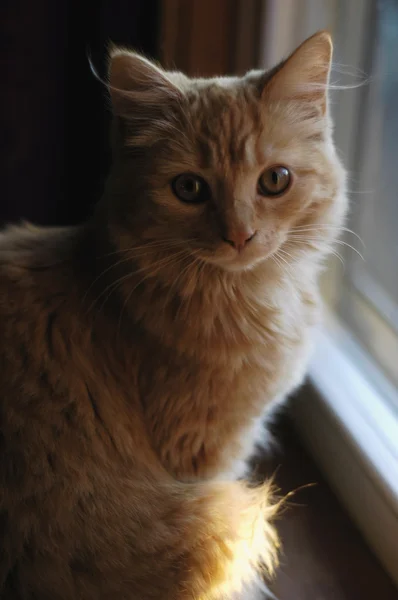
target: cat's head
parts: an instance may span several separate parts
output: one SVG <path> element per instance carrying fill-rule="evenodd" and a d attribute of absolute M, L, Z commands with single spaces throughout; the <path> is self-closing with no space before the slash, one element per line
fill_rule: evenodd
<path fill-rule="evenodd" d="M 165 251 L 191 253 L 193 257 L 230 271 L 249 269 L 281 251 L 292 257 L 315 246 L 325 249 L 325 241 L 334 238 L 345 212 L 344 173 L 333 146 L 327 94 L 332 52 L 331 38 L 327 32 L 320 32 L 305 42 L 285 61 L 269 72 L 253 71 L 242 77 L 224 77 L 209 79 L 191 79 L 180 73 L 165 71 L 139 55 L 122 49 L 113 49 L 110 56 L 109 86 L 115 120 L 115 163 L 110 185 L 119 228 L 123 229 L 124 246 L 163 244 Z"/>

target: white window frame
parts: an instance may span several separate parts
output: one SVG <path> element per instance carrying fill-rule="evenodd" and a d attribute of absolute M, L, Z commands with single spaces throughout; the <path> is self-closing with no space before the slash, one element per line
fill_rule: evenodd
<path fill-rule="evenodd" d="M 339 289 L 344 284 L 340 267 L 332 261 L 323 285 L 331 310 L 327 313 L 324 329 L 319 335 L 316 354 L 309 370 L 310 386 L 291 404 L 291 411 L 302 439 L 383 566 L 398 586 L 398 417 L 392 406 L 398 406 L 397 390 L 355 341 L 337 315 Z M 320 29 L 334 30 L 336 16 L 343 3 L 337 0 L 263 0 L 263 24 L 260 47 L 260 66 L 268 68 L 290 53 L 300 42 Z M 338 52 L 351 58 L 352 64 L 361 66 L 369 9 L 371 0 L 347 0 L 344 4 L 344 17 L 347 24 L 346 32 L 335 41 L 338 62 Z M 343 151 L 343 160 L 349 171 L 356 171 L 354 145 L 355 137 L 352 127 L 359 109 L 360 91 L 353 90 L 340 94 L 338 106 L 334 107 L 337 123 L 335 134 L 339 146 Z M 358 305 L 357 327 L 368 308 L 364 305 Z M 395 348 L 395 339 L 391 339 L 391 348 Z M 377 319 L 377 315 L 371 314 L 366 317 Z"/>
<path fill-rule="evenodd" d="M 330 484 L 382 564 L 398 587 L 398 420 L 384 396 L 397 393 L 394 388 L 390 388 L 375 366 L 336 319 L 329 314 L 323 331 L 319 333 L 316 352 L 309 371 L 310 387 L 304 389 L 291 405 L 291 412 L 304 443 L 322 470 Z M 381 376 L 383 382 L 380 387 L 373 384 L 376 378 Z M 385 386 L 385 394 L 379 392 Z"/>

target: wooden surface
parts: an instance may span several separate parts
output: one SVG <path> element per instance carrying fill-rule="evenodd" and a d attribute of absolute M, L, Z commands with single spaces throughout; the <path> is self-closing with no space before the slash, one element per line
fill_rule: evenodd
<path fill-rule="evenodd" d="M 283 553 L 279 570 L 271 588 L 279 600 L 398 600 L 398 592 L 375 558 L 325 482 L 321 474 L 300 443 L 289 420 L 285 419 L 278 425 L 276 433 L 282 448 L 270 459 L 262 458 L 255 467 L 263 475 L 270 475 L 276 471 L 276 482 L 283 494 L 309 484 L 316 484 L 298 491 L 291 499 L 277 523 L 277 527 L 283 541 Z"/>

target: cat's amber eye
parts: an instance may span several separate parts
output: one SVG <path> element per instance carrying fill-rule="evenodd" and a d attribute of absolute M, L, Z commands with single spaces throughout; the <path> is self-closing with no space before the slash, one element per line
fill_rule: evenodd
<path fill-rule="evenodd" d="M 258 193 L 264 196 L 277 196 L 281 195 L 287 191 L 291 182 L 291 175 L 288 169 L 283 166 L 273 166 L 273 167 L 266 169 L 261 175 L 258 181 Z"/>
<path fill-rule="evenodd" d="M 174 193 L 181 201 L 188 203 L 199 203 L 204 202 L 210 197 L 210 189 L 206 181 L 201 177 L 193 173 L 183 173 L 175 178 L 172 182 L 171 186 Z"/>

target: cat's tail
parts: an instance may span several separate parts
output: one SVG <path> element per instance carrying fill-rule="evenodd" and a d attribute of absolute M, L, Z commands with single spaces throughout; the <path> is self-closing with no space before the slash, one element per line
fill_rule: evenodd
<path fill-rule="evenodd" d="M 266 483 L 258 487 L 251 487 L 243 482 L 216 482 L 189 484 L 179 484 L 173 493 L 179 497 L 180 507 L 180 518 L 177 526 L 180 538 L 179 577 L 178 587 L 173 598 L 197 598 L 201 600 L 226 599 L 245 597 L 244 590 L 262 583 L 261 575 L 271 575 L 277 562 L 278 538 L 272 525 L 272 521 L 277 511 L 277 504 L 273 503 L 271 485 Z"/>

